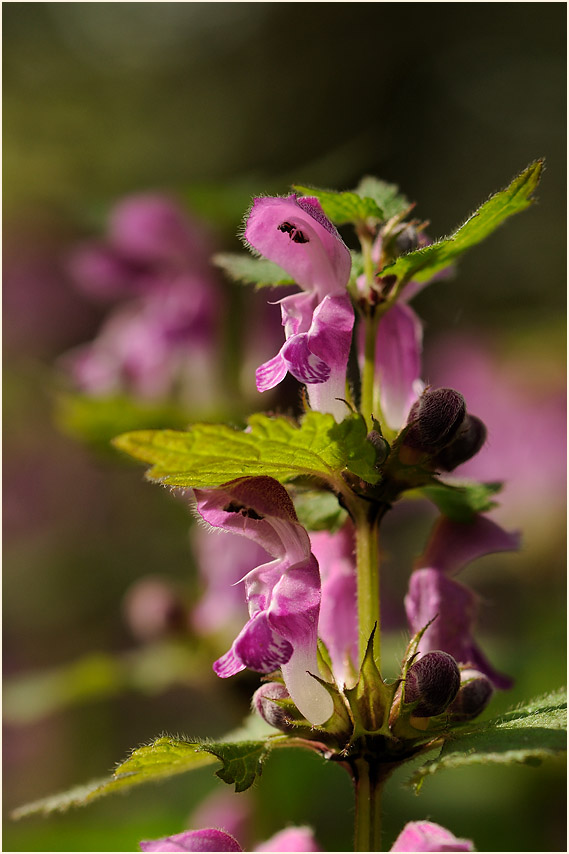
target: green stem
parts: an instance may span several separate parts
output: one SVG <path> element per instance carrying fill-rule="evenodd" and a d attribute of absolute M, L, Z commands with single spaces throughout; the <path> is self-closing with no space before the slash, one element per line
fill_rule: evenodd
<path fill-rule="evenodd" d="M 375 369 L 376 337 L 380 317 L 378 316 L 364 318 L 365 330 L 364 359 L 361 377 L 361 404 L 360 408 L 368 429 L 369 430 L 373 429 L 373 424 L 372 415 L 375 414 L 378 420 L 382 421 L 381 413 L 377 411 L 378 404 L 378 400 L 374 401 Z"/>
<path fill-rule="evenodd" d="M 357 585 L 359 640 L 359 661 L 363 660 L 371 633 L 377 626 L 374 638 L 374 661 L 380 671 L 380 584 L 378 530 L 379 523 L 382 516 L 381 508 L 367 502 L 362 502 L 355 517 L 356 542 Z"/>
<path fill-rule="evenodd" d="M 355 827 L 354 850 L 358 852 L 362 851 L 377 852 L 381 850 L 381 798 L 384 779 L 380 776 L 378 764 L 363 757 L 354 762 L 355 802 Z"/>

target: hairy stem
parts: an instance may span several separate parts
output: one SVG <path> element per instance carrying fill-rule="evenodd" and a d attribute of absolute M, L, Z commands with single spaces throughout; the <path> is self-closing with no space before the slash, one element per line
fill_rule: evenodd
<path fill-rule="evenodd" d="M 354 850 L 358 852 L 362 851 L 377 852 L 381 850 L 381 798 L 384 779 L 380 774 L 378 764 L 370 758 L 363 757 L 354 762 L 355 804 L 355 823 Z"/>

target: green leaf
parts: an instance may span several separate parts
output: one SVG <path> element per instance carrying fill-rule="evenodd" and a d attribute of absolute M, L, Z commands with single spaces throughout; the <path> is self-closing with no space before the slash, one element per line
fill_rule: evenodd
<path fill-rule="evenodd" d="M 300 522 L 308 531 L 320 531 L 325 530 L 333 532 L 338 531 L 343 524 L 347 517 L 347 511 L 340 506 L 335 495 L 326 491 L 307 490 L 297 492 L 293 495 L 295 508 Z"/>
<path fill-rule="evenodd" d="M 235 281 L 255 285 L 258 289 L 268 287 L 289 286 L 294 284 L 294 279 L 279 266 L 272 261 L 243 253 L 219 253 L 213 256 L 214 263 L 226 272 Z"/>
<path fill-rule="evenodd" d="M 341 192 L 329 191 L 298 185 L 294 185 L 293 189 L 306 196 L 312 196 L 318 198 L 327 217 L 333 222 L 338 225 L 349 223 L 357 224 L 371 219 L 380 221 L 385 218 L 382 210 L 378 205 L 374 198 L 367 197 L 355 192 Z"/>
<path fill-rule="evenodd" d="M 419 282 L 428 280 L 436 273 L 454 262 L 458 256 L 487 237 L 509 217 L 524 210 L 533 202 L 532 195 L 539 181 L 543 166 L 543 160 L 537 160 L 512 181 L 509 186 L 494 195 L 471 215 L 461 227 L 449 237 L 440 240 L 422 249 L 416 250 L 399 257 L 396 261 L 382 270 L 382 276 L 395 275 L 401 280 L 408 281 L 412 279 Z"/>
<path fill-rule="evenodd" d="M 137 459 L 153 464 L 148 474 L 149 479 L 179 487 L 208 488 L 217 486 L 239 477 L 266 475 L 285 483 L 297 477 L 316 477 L 339 489 L 343 488 L 342 471 L 349 471 L 371 483 L 377 482 L 379 475 L 374 468 L 375 456 L 373 448 L 366 440 L 366 427 L 360 416 L 351 415 L 338 425 L 331 415 L 308 411 L 300 425 L 286 418 L 257 414 L 249 417 L 249 432 L 236 430 L 226 425 L 195 424 L 187 432 L 167 431 L 140 431 L 124 434 L 114 439 L 114 445 Z"/>
<path fill-rule="evenodd" d="M 476 725 L 470 725 L 461 730 L 455 730 L 445 741 L 438 757 L 428 762 L 417 770 L 409 782 L 418 788 L 424 778 L 447 768 L 461 767 L 472 764 L 510 764 L 515 763 L 538 764 L 543 760 L 557 755 L 566 749 L 566 690 L 561 690 L 540 697 L 519 708 L 512 710 L 501 717 Z"/>
<path fill-rule="evenodd" d="M 174 685 L 202 685 L 205 672 L 211 671 L 211 661 L 206 655 L 192 649 L 185 643 L 164 640 L 122 653 L 92 653 L 54 668 L 26 673 L 7 679 L 4 686 L 3 701 L 5 720 L 19 724 L 32 723 L 58 710 L 114 696 L 127 691 L 151 694 L 166 690 Z"/>
<path fill-rule="evenodd" d="M 125 396 L 93 397 L 77 394 L 61 394 L 56 401 L 55 417 L 59 427 L 66 433 L 73 437 L 108 449 L 108 444 L 117 433 L 149 426 L 156 428 L 171 426 L 183 428 L 188 422 L 189 418 L 188 412 L 171 403 L 145 403 Z"/>
<path fill-rule="evenodd" d="M 136 749 L 127 760 L 119 765 L 111 777 L 74 788 L 65 793 L 40 800 L 17 809 L 12 816 L 17 819 L 39 813 L 47 814 L 56 811 L 64 811 L 70 807 L 84 805 L 100 797 L 147 782 L 154 782 L 221 761 L 222 767 L 215 773 L 225 782 L 234 784 L 237 792 L 246 790 L 261 772 L 262 764 L 271 748 L 266 740 L 259 741 L 225 742 L 192 742 L 168 736 L 163 736 L 150 744 Z"/>
<path fill-rule="evenodd" d="M 400 193 L 397 185 L 391 184 L 371 176 L 365 176 L 360 182 L 355 191 L 358 195 L 370 198 L 374 200 L 383 213 L 385 221 L 406 212 L 410 206 L 409 201 Z"/>
<path fill-rule="evenodd" d="M 498 505 L 490 498 L 501 490 L 502 484 L 498 482 L 490 483 L 483 483 L 463 481 L 452 484 L 439 481 L 439 482 L 425 486 L 407 493 L 412 498 L 414 493 L 421 495 L 432 501 L 444 515 L 455 521 L 462 522 L 469 522 L 476 514 L 486 512 Z"/>

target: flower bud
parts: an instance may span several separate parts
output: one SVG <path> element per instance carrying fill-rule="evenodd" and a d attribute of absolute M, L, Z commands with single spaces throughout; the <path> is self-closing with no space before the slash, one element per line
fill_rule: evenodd
<path fill-rule="evenodd" d="M 466 417 L 466 406 L 463 396 L 458 392 L 448 387 L 426 391 L 413 405 L 409 414 L 408 421 L 409 428 L 405 437 L 404 444 L 433 455 L 441 450 L 454 440 Z"/>
<path fill-rule="evenodd" d="M 411 714 L 415 717 L 430 717 L 442 714 L 456 696 L 460 686 L 460 673 L 455 659 L 447 653 L 438 650 L 427 653 L 412 665 L 407 672 L 404 689 L 405 705 L 420 701 Z"/>
<path fill-rule="evenodd" d="M 286 732 L 290 732 L 295 728 L 292 723 L 291 717 L 282 706 L 272 701 L 277 700 L 291 700 L 290 695 L 284 685 L 279 683 L 267 683 L 262 685 L 255 692 L 252 699 L 252 703 L 253 707 L 258 713 L 269 725 Z"/>
<path fill-rule="evenodd" d="M 487 706 L 494 691 L 492 683 L 485 675 L 473 669 L 466 669 L 461 672 L 461 686 L 456 697 L 448 709 L 454 721 L 458 722 L 472 719 L 479 715 Z"/>
<path fill-rule="evenodd" d="M 485 425 L 477 416 L 467 415 L 461 428 L 451 443 L 439 452 L 434 459 L 435 466 L 447 471 L 451 471 L 459 465 L 465 462 L 478 453 L 486 439 L 487 433 Z"/>

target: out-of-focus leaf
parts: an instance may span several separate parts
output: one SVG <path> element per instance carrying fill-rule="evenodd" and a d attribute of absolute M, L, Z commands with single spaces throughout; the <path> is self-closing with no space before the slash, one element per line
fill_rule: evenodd
<path fill-rule="evenodd" d="M 160 403 L 145 403 L 126 396 L 94 397 L 78 394 L 65 394 L 58 397 L 56 401 L 55 417 L 59 427 L 66 433 L 77 439 L 107 448 L 110 441 L 117 433 L 142 428 L 185 427 L 190 419 L 189 412 L 174 404 Z"/>
<path fill-rule="evenodd" d="M 510 764 L 514 763 L 537 764 L 566 750 L 566 690 L 561 690 L 534 699 L 526 705 L 512 710 L 501 717 L 476 725 L 470 725 L 449 735 L 442 747 L 439 756 L 418 768 L 409 783 L 419 788 L 424 778 L 447 768 L 461 767 L 472 764 Z"/>
<path fill-rule="evenodd" d="M 486 512 L 498 505 L 491 497 L 501 490 L 502 484 L 498 482 L 488 483 L 471 482 L 465 481 L 453 484 L 440 482 L 422 487 L 406 494 L 412 497 L 413 493 L 422 495 L 432 501 L 444 515 L 455 521 L 462 522 L 469 522 L 476 514 Z"/>
<path fill-rule="evenodd" d="M 328 530 L 333 532 L 339 530 L 347 517 L 347 511 L 340 506 L 335 495 L 325 491 L 308 490 L 294 494 L 294 502 L 296 511 L 301 524 L 310 531 Z"/>
<path fill-rule="evenodd" d="M 509 186 L 494 195 L 473 213 L 459 229 L 450 236 L 421 249 L 416 250 L 403 255 L 382 270 L 382 276 L 394 275 L 400 280 L 408 281 L 412 279 L 418 282 L 426 281 L 439 271 L 449 266 L 461 254 L 487 237 L 510 216 L 522 211 L 532 203 L 532 195 L 538 184 L 543 167 L 543 159 L 533 163 L 513 180 Z"/>
<path fill-rule="evenodd" d="M 294 284 L 294 279 L 279 266 L 275 263 L 267 259 L 255 257 L 245 253 L 218 253 L 213 258 L 214 263 L 226 272 L 235 281 L 254 285 L 258 288 L 289 286 Z"/>
<path fill-rule="evenodd" d="M 388 220 L 403 213 L 409 209 L 410 205 L 407 199 L 400 193 L 397 185 L 388 183 L 372 176 L 365 176 L 359 183 L 355 191 L 359 195 L 373 199 L 382 211 L 385 219 Z"/>
<path fill-rule="evenodd" d="M 316 477 L 338 487 L 343 485 L 342 472 L 349 471 L 370 483 L 376 483 L 379 477 L 374 467 L 375 459 L 374 449 L 366 439 L 366 426 L 359 415 L 350 415 L 338 425 L 332 415 L 308 411 L 300 424 L 286 418 L 257 414 L 250 417 L 248 431 L 238 431 L 226 425 L 195 424 L 186 433 L 169 430 L 153 431 L 140 431 L 124 434 L 114 440 L 115 447 L 151 465 L 148 478 L 177 487 L 210 488 L 243 476 L 270 476 L 284 483 L 299 477 Z"/>
<path fill-rule="evenodd" d="M 101 652 L 88 655 L 59 667 L 19 675 L 6 680 L 3 689 L 3 712 L 5 722 L 16 724 L 27 724 L 66 707 L 108 698 L 126 691 L 154 694 L 175 685 L 201 684 L 204 673 L 211 670 L 209 657 L 202 658 L 185 644 L 165 641 L 115 655 Z"/>
<path fill-rule="evenodd" d="M 356 192 L 345 191 L 341 192 L 323 190 L 304 186 L 296 185 L 292 188 L 305 196 L 317 197 L 326 216 L 334 223 L 338 225 L 349 223 L 359 224 L 370 219 L 379 221 L 384 219 L 384 213 L 373 198 L 363 196 Z"/>

